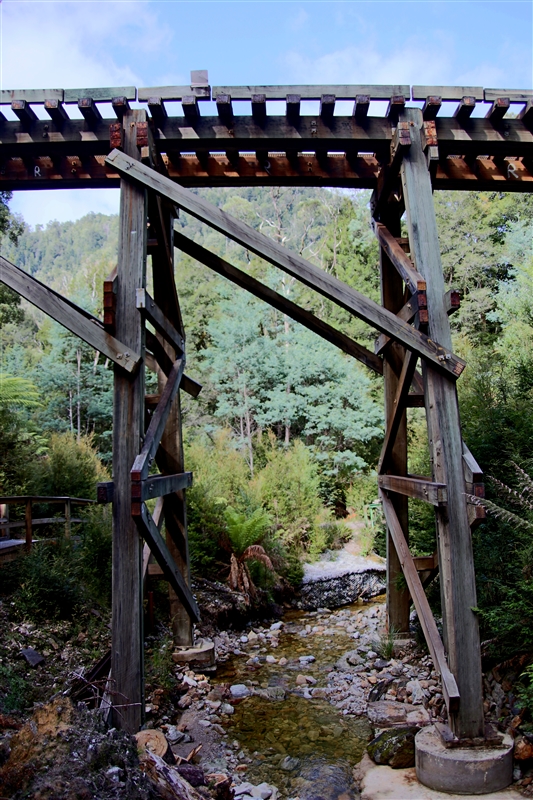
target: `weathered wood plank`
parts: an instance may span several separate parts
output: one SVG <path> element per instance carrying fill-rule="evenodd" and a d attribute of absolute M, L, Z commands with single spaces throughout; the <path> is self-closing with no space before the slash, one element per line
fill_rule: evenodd
<path fill-rule="evenodd" d="M 452 101 L 461 99 L 466 96 L 471 96 L 480 101 L 484 100 L 484 92 L 483 87 L 469 86 L 428 86 L 416 85 L 412 87 L 411 96 L 412 100 L 425 100 L 430 96 L 437 96 L 444 100 Z"/>
<path fill-rule="evenodd" d="M 100 321 L 95 317 L 45 285 L 4 258 L 0 255 L 0 280 L 23 297 L 111 360 L 127 372 L 134 372 L 140 363 L 141 356 L 104 330 Z"/>
<path fill-rule="evenodd" d="M 428 502 L 435 506 L 445 506 L 448 501 L 448 492 L 445 484 L 433 482 L 428 479 L 426 480 L 409 476 L 381 475 L 378 478 L 378 483 L 381 488 L 410 497 Z"/>
<path fill-rule="evenodd" d="M 152 298 L 144 288 L 137 289 L 136 301 L 137 307 L 154 327 L 178 352 L 183 353 L 185 348 L 185 344 L 183 338 L 174 327 L 170 321 L 164 314 Z"/>
<path fill-rule="evenodd" d="M 459 711 L 450 715 L 452 728 L 459 738 L 473 738 L 484 734 L 481 664 L 478 621 L 474 610 L 477 604 L 471 540 L 464 485 L 461 430 L 456 387 L 436 373 L 426 361 L 422 366 L 425 385 L 426 413 L 433 469 L 433 481 L 447 485 L 448 502 L 445 508 L 436 507 L 436 520 L 438 536 L 440 578 L 443 614 L 443 627 L 450 668 L 456 679 L 461 695 Z M 451 345 L 451 335 L 448 315 L 444 299 L 445 291 L 431 183 L 421 141 L 414 137 L 413 143 L 402 164 L 402 186 L 406 207 L 411 256 L 417 269 L 426 278 L 430 336 Z M 412 122 L 415 130 L 421 127 L 422 115 L 419 109 L 406 109 L 402 118 Z"/>
<path fill-rule="evenodd" d="M 394 542 L 417 614 L 435 667 L 441 676 L 444 697 L 449 712 L 455 712 L 460 706 L 460 695 L 455 678 L 450 669 L 447 662 L 443 644 L 440 638 L 437 627 L 402 530 L 390 498 L 385 491 L 380 491 L 385 517 Z"/>
<path fill-rule="evenodd" d="M 489 88 L 484 90 L 484 100 L 487 102 L 493 102 L 501 98 L 508 98 L 513 103 L 524 103 L 533 99 L 533 90 L 501 89 L 495 89 Z"/>
<path fill-rule="evenodd" d="M 141 569 L 142 541 L 131 514 L 131 466 L 140 448 L 141 437 L 144 431 L 144 369 L 140 369 L 135 375 L 127 375 L 115 368 L 114 386 L 113 441 L 113 473 L 114 489 L 113 512 L 112 603 L 112 673 L 115 686 L 122 703 L 130 704 L 113 712 L 113 724 L 132 733 L 138 730 L 143 719 L 144 699 L 142 621 L 143 617 Z M 116 333 L 133 349 L 144 354 L 144 338 L 142 318 L 135 307 L 135 290 L 144 286 L 146 277 L 146 249 L 147 229 L 146 192 L 143 188 L 123 180 L 121 187 L 116 305 Z M 138 110 L 126 113 L 124 120 L 124 149 L 134 157 L 140 156 L 137 146 L 137 124 L 146 122 L 146 111 Z"/>
<path fill-rule="evenodd" d="M 90 88 L 68 89 L 64 90 L 64 94 L 63 101 L 67 104 L 77 104 L 80 99 L 85 98 L 90 98 L 95 102 L 102 102 L 111 103 L 114 98 L 123 97 L 130 101 L 136 100 L 136 88 L 131 86 L 125 87 L 102 87 Z"/>
<path fill-rule="evenodd" d="M 357 95 L 368 95 L 371 100 L 387 100 L 394 95 L 403 95 L 408 97 L 410 93 L 410 87 L 406 85 L 273 85 L 269 86 L 213 86 L 212 92 L 213 97 L 219 94 L 230 94 L 233 100 L 250 100 L 253 95 L 262 94 L 268 100 L 285 100 L 288 95 L 297 95 L 306 100 L 320 100 L 323 95 L 334 95 L 337 100 L 354 100 Z"/>
<path fill-rule="evenodd" d="M 137 98 L 140 102 L 148 102 L 150 98 L 157 97 L 164 101 L 180 101 L 187 96 L 193 96 L 200 100 L 211 100 L 211 90 L 209 85 L 201 86 L 192 86 L 173 86 L 151 87 L 138 87 Z"/>
<path fill-rule="evenodd" d="M 383 374 L 383 364 L 381 359 L 353 340 L 317 317 L 232 265 L 226 261 L 177 231 L 174 231 L 174 242 L 176 247 L 201 263 L 211 268 L 216 272 L 293 319 L 363 363 L 378 374 Z"/>
<path fill-rule="evenodd" d="M 24 100 L 28 103 L 43 103 L 47 99 L 56 99 L 60 101 L 64 101 L 64 91 L 61 89 L 9 89 L 11 90 L 3 89 L 0 92 L 0 105 L 10 105 L 15 100 Z"/>
<path fill-rule="evenodd" d="M 176 566 L 167 546 L 145 504 L 143 502 L 141 515 L 134 518 L 142 537 L 147 541 L 152 553 L 163 571 L 165 577 L 173 587 L 187 611 L 192 621 L 197 623 L 200 619 L 200 613 L 195 599 Z"/>
<path fill-rule="evenodd" d="M 211 204 L 116 150 L 107 157 L 107 161 L 123 174 L 168 198 L 185 210 L 246 247 L 259 256 L 287 272 L 365 321 L 431 361 L 436 367 L 450 376 L 459 377 L 464 367 L 464 362 L 449 351 L 443 350 L 440 345 L 399 319 L 393 314 L 337 279 L 316 267 L 297 254 L 290 251 L 244 223 L 237 220 Z"/>
<path fill-rule="evenodd" d="M 169 375 L 159 403 L 148 428 L 141 452 L 136 457 L 131 470 L 131 479 L 137 481 L 147 478 L 150 467 L 159 445 L 170 411 L 172 403 L 179 389 L 185 363 L 183 357 L 176 361 Z"/>

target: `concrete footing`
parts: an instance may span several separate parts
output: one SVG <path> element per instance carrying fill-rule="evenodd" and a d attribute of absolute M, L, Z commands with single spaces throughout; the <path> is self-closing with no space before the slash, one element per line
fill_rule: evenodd
<path fill-rule="evenodd" d="M 419 731 L 415 738 L 415 752 L 416 774 L 419 781 L 426 786 L 437 791 L 467 795 L 481 795 L 499 791 L 510 785 L 512 778 L 512 760 L 513 742 L 511 737 L 506 735 L 501 747 L 473 748 L 446 748 L 434 727 L 428 727 Z"/>
<path fill-rule="evenodd" d="M 175 663 L 182 664 L 187 664 L 193 667 L 197 667 L 205 669 L 211 668 L 215 666 L 215 649 L 214 642 L 208 639 L 198 639 L 192 647 L 175 647 L 172 658 Z"/>

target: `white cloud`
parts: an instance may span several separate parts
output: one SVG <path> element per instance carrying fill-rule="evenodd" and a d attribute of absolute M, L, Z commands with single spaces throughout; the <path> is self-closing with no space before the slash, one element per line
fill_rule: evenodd
<path fill-rule="evenodd" d="M 141 55 L 156 53 L 169 43 L 171 32 L 164 26 L 159 25 L 157 17 L 144 3 L 126 2 L 29 2 L 4 0 L 2 7 L 1 76 L 2 88 L 76 88 L 100 86 L 136 85 L 143 82 L 139 76 L 137 64 Z M 116 54 L 120 49 L 120 43 L 128 41 L 128 56 L 134 63 L 118 63 Z"/>
<path fill-rule="evenodd" d="M 384 56 L 372 42 L 361 46 L 351 46 L 315 57 L 294 51 L 287 53 L 284 59 L 285 65 L 289 72 L 288 82 L 296 82 L 326 84 L 404 84 L 420 83 L 429 84 L 434 82 L 447 83 L 451 72 L 451 43 L 442 38 L 439 51 L 435 52 L 435 48 L 414 40 L 407 40 L 401 47 Z"/>
<path fill-rule="evenodd" d="M 300 31 L 305 25 L 309 18 L 309 14 L 305 10 L 304 8 L 300 8 L 298 11 L 289 18 L 288 23 L 289 28 L 294 31 Z"/>
<path fill-rule="evenodd" d="M 84 189 L 82 190 L 49 190 L 27 191 L 15 193 L 9 207 L 13 212 L 21 213 L 27 223 L 33 226 L 46 223 L 52 220 L 65 221 L 78 219 L 91 212 L 109 214 L 119 213 L 119 189 Z"/>

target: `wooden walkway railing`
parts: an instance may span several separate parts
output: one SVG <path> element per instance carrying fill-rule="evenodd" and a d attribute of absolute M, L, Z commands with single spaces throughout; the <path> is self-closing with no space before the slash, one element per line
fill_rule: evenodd
<path fill-rule="evenodd" d="M 64 523 L 66 538 L 70 537 L 72 524 L 84 522 L 81 518 L 72 518 L 72 505 L 88 505 L 97 502 L 89 499 L 66 496 L 32 496 L 0 496 L 0 551 L 5 549 L 24 545 L 27 552 L 31 550 L 33 539 L 33 531 L 34 527 L 60 523 Z M 33 518 L 33 504 L 60 504 L 64 506 L 64 516 L 40 518 Z M 21 505 L 25 507 L 25 515 L 24 520 L 10 520 L 9 510 L 12 505 Z M 10 530 L 19 528 L 25 528 L 25 539 L 4 539 L 5 535 L 9 536 Z"/>

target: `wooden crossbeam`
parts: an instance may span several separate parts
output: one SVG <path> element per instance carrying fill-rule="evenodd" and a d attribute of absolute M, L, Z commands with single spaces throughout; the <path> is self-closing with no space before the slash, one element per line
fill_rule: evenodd
<path fill-rule="evenodd" d="M 141 515 L 134 517 L 140 533 L 149 546 L 151 551 L 162 570 L 164 575 L 175 591 L 193 622 L 198 622 L 200 618 L 199 608 L 192 593 L 178 569 L 156 524 L 146 507 L 145 503 L 141 503 Z"/>
<path fill-rule="evenodd" d="M 23 297 L 112 361 L 129 373 L 135 371 L 142 357 L 125 346 L 109 333 L 104 330 L 101 322 L 91 314 L 57 293 L 4 258 L 0 255 L 0 280 Z"/>
<path fill-rule="evenodd" d="M 152 475 L 143 480 L 137 481 L 132 481 L 132 512 L 133 516 L 141 514 L 141 503 L 147 500 L 167 495 L 177 491 L 189 488 L 192 484 L 193 477 L 191 472 L 185 472 L 183 473 L 164 475 Z"/>
<path fill-rule="evenodd" d="M 175 362 L 169 375 L 159 403 L 153 416 L 146 434 L 142 450 L 135 460 L 131 472 L 131 480 L 137 482 L 147 478 L 149 471 L 159 445 L 170 411 L 172 403 L 179 389 L 184 367 L 184 358 L 182 357 Z"/>
<path fill-rule="evenodd" d="M 138 94 L 137 99 L 141 102 L 148 102 L 152 97 L 157 97 L 164 101 L 180 101 L 187 96 L 193 96 L 200 100 L 211 100 L 211 87 L 207 85 L 185 86 L 142 87 L 138 89 Z"/>
<path fill-rule="evenodd" d="M 259 232 L 185 189 L 178 186 L 137 161 L 114 149 L 107 159 L 121 174 L 144 185 L 169 199 L 184 210 L 190 213 L 271 263 L 287 272 L 365 321 L 403 344 L 431 362 L 440 371 L 450 376 L 458 377 L 464 369 L 465 362 L 442 348 L 423 334 L 400 320 L 393 314 L 337 279 L 316 267 L 300 256 L 288 250 Z"/>
<path fill-rule="evenodd" d="M 355 358 L 378 374 L 383 374 L 383 364 L 381 359 L 349 337 L 334 328 L 311 313 L 227 262 L 179 232 L 174 231 L 174 245 L 185 253 L 216 272 L 293 319 Z"/>
<path fill-rule="evenodd" d="M 393 505 L 386 492 L 380 489 L 380 495 L 388 528 L 391 534 L 402 568 L 435 668 L 440 674 L 442 682 L 443 693 L 448 711 L 455 711 L 459 708 L 460 696 L 456 681 L 448 666 L 444 649 L 438 630 L 414 563 Z"/>
<path fill-rule="evenodd" d="M 406 400 L 416 367 L 418 357 L 417 354 L 407 351 L 402 367 L 401 373 L 399 378 L 394 401 L 394 409 L 392 414 L 389 419 L 378 464 L 378 474 L 382 473 L 388 466 L 389 460 L 399 428 L 402 416 L 405 410 L 405 404 Z"/>
<path fill-rule="evenodd" d="M 496 89 L 488 88 L 484 90 L 484 100 L 487 102 L 493 102 L 501 98 L 508 98 L 511 103 L 524 103 L 533 100 L 533 90 L 501 89 Z"/>
<path fill-rule="evenodd" d="M 251 153 L 240 154 L 238 161 L 231 164 L 223 154 L 183 154 L 163 157 L 170 177 L 186 187 L 207 186 L 315 186 L 376 189 L 380 165 L 375 156 L 369 155 L 352 156 L 355 147 L 346 153 L 329 154 L 327 160 L 319 161 L 314 154 L 299 154 L 296 150 L 281 154 L 268 153 L 268 172 L 266 161 Z M 60 158 L 40 156 L 6 158 L 0 161 L 0 189 L 8 191 L 20 189 L 116 188 L 120 182 L 119 174 L 103 162 L 106 156 L 87 156 Z M 439 190 L 530 192 L 533 184 L 533 167 L 513 157 L 491 159 L 478 156 L 474 161 L 460 157 L 442 155 L 432 178 L 433 188 Z M 85 145 L 76 148 L 83 155 Z M 268 152 L 260 149 L 257 154 Z"/>
<path fill-rule="evenodd" d="M 378 484 L 381 488 L 407 496 L 425 501 L 435 506 L 443 506 L 447 504 L 448 498 L 446 485 L 441 483 L 436 483 L 430 480 L 411 476 L 381 475 L 378 478 Z"/>
<path fill-rule="evenodd" d="M 179 353 L 183 353 L 185 348 L 185 343 L 182 337 L 163 313 L 153 299 L 144 288 L 136 289 L 136 301 L 137 307 L 154 327 Z"/>
<path fill-rule="evenodd" d="M 44 89 L 40 90 L 34 89 L 18 89 L 10 90 L 2 89 L 0 92 L 0 105 L 11 105 L 14 100 L 24 100 L 28 103 L 44 103 L 46 99 L 56 99 L 62 102 L 64 99 L 64 90 L 60 89 Z"/>

